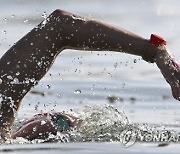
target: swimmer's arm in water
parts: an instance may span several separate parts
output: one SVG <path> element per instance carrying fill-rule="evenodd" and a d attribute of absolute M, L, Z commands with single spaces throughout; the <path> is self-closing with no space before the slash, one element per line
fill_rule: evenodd
<path fill-rule="evenodd" d="M 24 125 L 14 133 L 13 133 L 11 137 L 14 139 L 18 137 L 22 137 L 26 139 L 31 140 L 39 138 L 42 139 L 46 139 L 50 133 L 56 135 L 57 131 L 57 130 L 52 123 L 53 122 L 49 119 L 44 117 L 45 118 L 40 118 L 25 124 L 26 125 Z"/>
<path fill-rule="evenodd" d="M 22 137 L 29 140 L 38 139 L 36 138 L 43 139 L 47 139 L 50 133 L 51 134 L 56 135 L 58 130 L 60 129 L 57 122 L 55 124 L 55 121 L 52 121 L 51 116 L 57 117 L 55 116 L 60 115 L 63 117 L 68 121 L 69 125 L 68 127 L 79 127 L 82 121 L 80 120 L 76 117 L 68 114 L 62 113 L 55 113 L 50 116 L 44 114 L 40 114 L 35 116 L 24 123 L 23 124 L 15 133 L 13 133 L 11 137 L 14 139 L 18 137 Z M 63 125 L 62 127 L 64 127 Z"/>
<path fill-rule="evenodd" d="M 10 129 L 14 120 L 14 116 L 19 107 L 21 101 L 26 94 L 46 73 L 49 69 L 53 63 L 56 57 L 62 50 L 70 48 L 82 50 L 89 50 L 110 51 L 125 52 L 131 54 L 137 55 L 143 57 L 147 61 L 155 62 L 159 64 L 163 63 L 164 59 L 158 59 L 157 53 L 166 52 L 166 50 L 158 48 L 152 45 L 145 39 L 121 28 L 106 24 L 95 20 L 87 19 L 83 19 L 76 15 L 60 10 L 56 10 L 44 21 L 41 23 L 9 49 L 2 57 L 0 60 L 0 73 L 1 81 L 0 94 L 2 102 L 1 108 L 0 125 L 0 130 L 6 129 L 4 130 Z M 172 74 L 173 70 L 168 68 L 168 66 L 162 64 L 163 68 L 164 66 L 168 73 Z M 180 94 L 178 92 L 178 98 L 176 97 L 174 98 L 178 99 Z M 163 72 L 162 67 L 158 66 Z M 179 74 L 179 71 L 176 73 Z"/>

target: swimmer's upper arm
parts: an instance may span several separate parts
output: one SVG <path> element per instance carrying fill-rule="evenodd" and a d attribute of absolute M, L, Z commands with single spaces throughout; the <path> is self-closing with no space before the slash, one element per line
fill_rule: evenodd
<path fill-rule="evenodd" d="M 48 135 L 49 133 L 56 134 L 57 130 L 50 119 L 48 118 L 44 118 L 42 119 L 36 120 L 28 123 L 23 126 L 16 132 L 12 135 L 13 138 L 20 137 L 26 138 L 27 139 L 32 140 L 39 137 L 44 137 L 41 135 L 45 134 L 43 135 Z M 45 138 L 47 137 L 45 136 L 44 136 Z"/>

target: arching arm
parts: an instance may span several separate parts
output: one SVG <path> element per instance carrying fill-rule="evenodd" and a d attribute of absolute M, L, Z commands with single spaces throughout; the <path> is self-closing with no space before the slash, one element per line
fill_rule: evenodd
<path fill-rule="evenodd" d="M 0 107 L 0 132 L 5 133 L 10 130 L 21 101 L 26 94 L 47 72 L 53 63 L 57 55 L 64 49 L 71 48 L 81 50 L 91 50 L 108 51 L 125 52 L 143 57 L 146 61 L 151 62 L 155 61 L 163 73 L 165 69 L 167 75 L 171 74 L 175 71 L 177 72 L 174 78 L 179 81 L 179 70 L 169 69 L 169 66 L 165 64 L 164 58 L 160 58 L 162 53 L 168 55 L 165 48 L 158 48 L 150 44 L 149 41 L 139 36 L 121 28 L 106 24 L 95 20 L 85 19 L 76 15 L 60 10 L 55 10 L 52 14 L 15 44 L 4 54 L 0 60 L 0 99 L 1 103 Z M 176 99 L 179 99 L 179 90 L 177 95 L 174 95 Z M 173 77 L 165 75 L 166 79 Z M 179 88 L 179 84 L 175 87 Z"/>

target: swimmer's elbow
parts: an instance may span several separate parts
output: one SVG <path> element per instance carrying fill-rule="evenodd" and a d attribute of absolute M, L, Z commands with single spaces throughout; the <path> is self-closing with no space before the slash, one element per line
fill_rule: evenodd
<path fill-rule="evenodd" d="M 63 16 L 72 16 L 72 13 L 70 13 L 66 11 L 59 9 L 57 9 L 53 11 L 52 14 L 52 15 L 56 17 Z"/>

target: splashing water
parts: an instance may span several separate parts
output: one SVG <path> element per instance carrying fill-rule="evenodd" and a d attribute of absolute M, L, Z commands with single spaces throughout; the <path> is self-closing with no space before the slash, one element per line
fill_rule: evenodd
<path fill-rule="evenodd" d="M 101 107 L 99 106 L 86 106 L 84 107 L 74 111 L 80 119 L 84 120 L 83 121 L 81 125 L 77 130 L 70 132 L 70 140 L 77 141 L 109 141 L 116 140 L 117 133 L 120 133 L 123 129 L 124 131 L 125 127 L 129 124 L 127 117 L 121 112 L 114 108 L 110 106 Z"/>
<path fill-rule="evenodd" d="M 121 139 L 121 133 L 125 130 L 129 129 L 133 129 L 137 131 L 147 131 L 151 128 L 146 125 L 136 125 L 130 124 L 128 119 L 123 112 L 120 111 L 116 109 L 111 106 L 86 106 L 78 109 L 74 109 L 71 114 L 76 116 L 77 117 L 82 120 L 82 123 L 77 128 L 73 128 L 67 132 L 59 132 L 55 135 L 50 134 L 48 138 L 44 140 L 40 139 L 36 139 L 32 141 L 28 141 L 28 140 L 22 138 L 18 138 L 14 140 L 9 140 L 6 142 L 7 144 L 11 143 L 12 144 L 16 143 L 16 144 L 29 143 L 33 143 L 54 142 L 89 142 L 93 141 L 100 142 L 113 142 L 111 141 L 119 142 Z"/>
<path fill-rule="evenodd" d="M 75 20 L 81 20 L 85 22 L 86 21 L 84 17 L 79 16 L 75 15 L 72 15 L 72 18 Z"/>
<path fill-rule="evenodd" d="M 39 29 L 41 29 L 45 27 L 47 23 L 50 19 L 49 16 L 48 18 L 46 12 L 44 12 L 42 16 L 44 19 L 39 25 L 35 27 L 36 31 Z"/>

